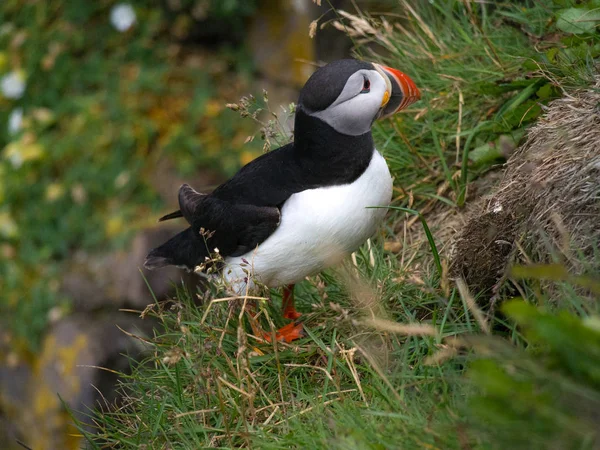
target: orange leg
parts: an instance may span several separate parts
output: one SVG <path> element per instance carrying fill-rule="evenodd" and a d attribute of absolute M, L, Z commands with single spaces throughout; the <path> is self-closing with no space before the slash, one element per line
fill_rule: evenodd
<path fill-rule="evenodd" d="M 246 307 L 246 311 L 248 314 L 250 324 L 253 334 L 258 337 L 264 338 L 270 342 L 270 334 L 264 331 L 259 324 L 257 320 L 257 314 L 256 307 L 254 302 L 250 301 Z"/>
<path fill-rule="evenodd" d="M 283 287 L 283 317 L 294 321 L 299 318 L 302 314 L 296 311 L 294 301 L 294 285 L 292 284 Z M 277 336 L 283 338 L 286 342 L 290 342 L 304 336 L 303 327 L 302 323 L 297 324 L 293 322 L 278 330 Z"/>
<path fill-rule="evenodd" d="M 297 324 L 293 322 L 276 331 L 276 340 L 279 341 L 291 342 L 304 336 L 303 327 L 301 323 Z M 269 342 L 272 342 L 272 333 L 263 330 L 258 323 L 255 317 L 250 312 L 250 324 L 254 335 L 262 338 Z"/>
<path fill-rule="evenodd" d="M 304 336 L 303 327 L 301 323 L 297 324 L 293 322 L 277 330 L 276 335 L 276 340 L 282 340 L 289 343 Z M 288 319 L 295 320 L 301 316 L 301 314 L 295 310 L 293 291 L 294 285 L 287 285 L 283 291 L 283 316 Z M 253 304 L 248 308 L 250 324 L 254 335 L 262 338 L 271 343 L 272 338 L 272 334 L 265 331 L 261 328 L 256 319 L 256 310 Z"/>
<path fill-rule="evenodd" d="M 295 320 L 299 318 L 302 314 L 296 311 L 295 306 L 293 289 L 294 291 L 294 284 L 290 284 L 283 288 L 283 317 L 288 319 Z"/>

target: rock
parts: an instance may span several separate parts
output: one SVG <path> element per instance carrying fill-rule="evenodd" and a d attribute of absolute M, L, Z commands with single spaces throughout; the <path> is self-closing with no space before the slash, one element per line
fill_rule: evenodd
<path fill-rule="evenodd" d="M 90 311 L 104 308 L 114 310 L 123 307 L 143 309 L 154 301 L 153 296 L 146 284 L 146 280 L 156 298 L 163 299 L 172 292 L 174 284 L 179 284 L 182 278 L 193 284 L 198 278 L 174 267 L 170 267 L 155 271 L 149 271 L 143 267 L 144 258 L 150 250 L 164 242 L 177 233 L 181 228 L 167 227 L 144 230 L 136 236 L 128 250 L 103 255 L 80 252 L 76 254 L 68 272 L 64 276 L 61 285 L 61 292 L 72 299 L 75 311 Z"/>
<path fill-rule="evenodd" d="M 182 280 L 194 289 L 200 278 L 175 267 L 169 267 L 155 271 L 149 271 L 143 268 L 144 259 L 151 249 L 161 244 L 186 227 L 186 223 L 182 218 L 170 222 L 157 224 L 151 228 L 140 231 L 126 250 L 109 253 L 97 253 L 91 254 L 81 251 L 74 254 L 72 261 L 61 282 L 61 292 L 72 300 L 75 311 L 89 311 L 101 309 L 115 310 L 122 307 L 143 309 L 155 299 L 148 288 L 146 281 L 157 299 L 162 299 L 173 293 L 173 286 L 180 284 Z M 169 210 L 175 210 L 177 206 L 177 194 L 179 188 L 185 181 L 200 191 L 209 192 L 222 181 L 222 176 L 208 169 L 198 171 L 192 179 L 181 179 L 167 160 L 157 164 L 156 172 L 151 176 L 166 203 L 172 205 Z"/>
<path fill-rule="evenodd" d="M 3 449 L 9 450 L 21 448 L 18 444 L 17 440 L 23 441 L 25 434 L 25 429 L 20 429 L 17 425 L 17 418 L 19 414 L 30 408 L 25 391 L 26 387 L 30 384 L 31 372 L 29 368 L 25 366 L 11 367 L 0 366 L 0 443 Z"/>
<path fill-rule="evenodd" d="M 142 335 L 149 333 L 153 323 L 148 320 L 143 321 L 136 316 L 121 314 L 103 315 L 74 315 L 59 322 L 49 331 L 44 340 L 41 352 L 30 360 L 20 358 L 10 364 L 0 360 L 0 411 L 4 412 L 4 427 L 10 440 L 19 439 L 31 448 L 76 449 L 81 445 L 69 413 L 62 402 L 66 403 L 78 419 L 89 423 L 85 413 L 100 400 L 99 390 L 109 403 L 117 398 L 114 393 L 116 374 L 99 368 L 127 371 L 129 366 L 127 355 L 138 359 L 146 349 L 140 341 L 125 334 L 119 327 L 133 334 Z M 10 355 L 10 345 L 6 344 L 4 355 Z"/>

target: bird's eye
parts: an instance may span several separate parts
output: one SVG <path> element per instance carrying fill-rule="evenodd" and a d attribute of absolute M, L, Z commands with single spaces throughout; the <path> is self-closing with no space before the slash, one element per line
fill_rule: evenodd
<path fill-rule="evenodd" d="M 364 80 L 363 87 L 361 91 L 361 93 L 369 93 L 370 91 L 370 80 L 366 78 Z"/>

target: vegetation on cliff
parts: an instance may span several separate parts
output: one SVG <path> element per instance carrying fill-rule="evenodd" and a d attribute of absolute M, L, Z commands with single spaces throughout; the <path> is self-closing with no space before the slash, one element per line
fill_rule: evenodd
<path fill-rule="evenodd" d="M 424 100 L 400 116 L 376 128 L 377 147 L 384 153 L 395 176 L 395 212 L 378 238 L 355 254 L 354 262 L 341 270 L 325 272 L 298 287 L 299 309 L 308 312 L 305 323 L 308 337 L 292 345 L 263 343 L 250 336 L 240 306 L 247 300 L 227 298 L 214 286 L 206 294 L 181 290 L 173 300 L 151 304 L 142 314 L 156 316 L 165 328 L 151 337 L 139 337 L 148 347 L 148 358 L 122 379 L 123 404 L 102 406 L 90 415 L 95 433 L 82 429 L 91 447 L 146 448 L 400 448 L 596 448 L 599 444 L 596 413 L 600 400 L 600 289 L 597 281 L 597 243 L 581 253 L 569 253 L 578 273 L 568 273 L 552 240 L 537 240 L 535 253 L 517 238 L 507 244 L 515 247 L 509 268 L 493 280 L 503 285 L 491 292 L 470 291 L 468 283 L 450 280 L 451 239 L 464 220 L 460 207 L 475 208 L 498 164 L 527 139 L 527 128 L 546 112 L 545 122 L 560 108 L 574 108 L 574 103 L 550 101 L 563 96 L 585 100 L 597 94 L 597 59 L 600 54 L 598 1 L 541 0 L 516 4 L 453 1 L 411 2 L 402 0 L 396 13 L 374 17 L 340 11 L 331 25 L 345 30 L 355 40 L 357 52 L 366 59 L 386 62 L 407 72 L 422 89 Z M 261 302 L 266 324 L 280 327 L 276 291 Z M 598 157 L 597 143 L 588 144 L 590 154 Z M 598 193 L 598 182 L 590 178 L 588 188 Z M 578 136 L 570 136 L 567 145 L 578 147 Z M 561 236 L 570 239 L 568 227 Z"/>
<path fill-rule="evenodd" d="M 265 344 L 252 337 L 240 309 L 245 299 L 230 299 L 215 285 L 207 293 L 179 288 L 176 297 L 149 305 L 142 315 L 159 323 L 153 335 L 127 330 L 146 351 L 146 359 L 120 375 L 120 401 L 103 401 L 77 433 L 69 427 L 65 446 L 77 448 L 83 435 L 89 448 L 408 448 L 598 448 L 597 412 L 600 401 L 600 302 L 597 209 L 599 204 L 598 79 L 600 0 L 526 0 L 518 2 L 422 1 L 379 2 L 385 13 L 336 10 L 306 28 L 306 34 L 325 33 L 321 26 L 341 30 L 353 39 L 357 56 L 403 69 L 423 91 L 423 101 L 375 128 L 375 138 L 395 177 L 394 207 L 382 232 L 360 250 L 346 267 L 314 277 L 297 287 L 298 308 L 304 312 L 308 336 L 295 344 Z M 75 334 L 70 346 L 43 336 L 49 324 L 72 312 L 72 301 L 60 291 L 60 280 L 75 249 L 90 252 L 122 247 L 134 233 L 152 224 L 165 207 L 157 181 L 164 167 L 186 178 L 207 165 L 228 174 L 283 138 L 275 120 L 258 131 L 255 122 L 237 116 L 253 117 L 267 98 L 248 98 L 229 109 L 225 106 L 250 91 L 251 61 L 239 47 L 241 24 L 257 10 L 269 12 L 260 2 L 233 0 L 132 1 L 130 5 L 107 0 L 93 2 L 4 0 L 0 6 L 0 124 L 0 210 L 0 363 L 12 369 L 24 360 L 33 367 L 28 387 L 10 393 L 22 404 L 32 397 L 32 412 L 24 422 L 34 448 L 50 445 L 49 435 L 68 421 L 54 391 L 46 383 L 50 364 L 73 392 L 82 388 L 72 374 L 87 343 Z M 261 302 L 265 326 L 281 327 L 278 292 L 272 291 Z M 190 44 L 200 35 L 206 42 L 224 41 L 218 56 Z M 13 413 L 1 391 L 0 416 Z M 491 187 L 509 158 L 500 189 Z M 305 75 L 297 66 L 293 80 Z"/>

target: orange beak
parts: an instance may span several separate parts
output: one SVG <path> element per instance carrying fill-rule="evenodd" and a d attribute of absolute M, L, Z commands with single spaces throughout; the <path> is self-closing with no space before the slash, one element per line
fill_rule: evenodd
<path fill-rule="evenodd" d="M 376 64 L 375 66 L 385 74 L 389 82 L 389 86 L 391 93 L 389 96 L 389 100 L 383 107 L 381 118 L 388 117 L 407 107 L 417 101 L 421 99 L 421 93 L 411 78 L 399 70 L 385 66 Z"/>

